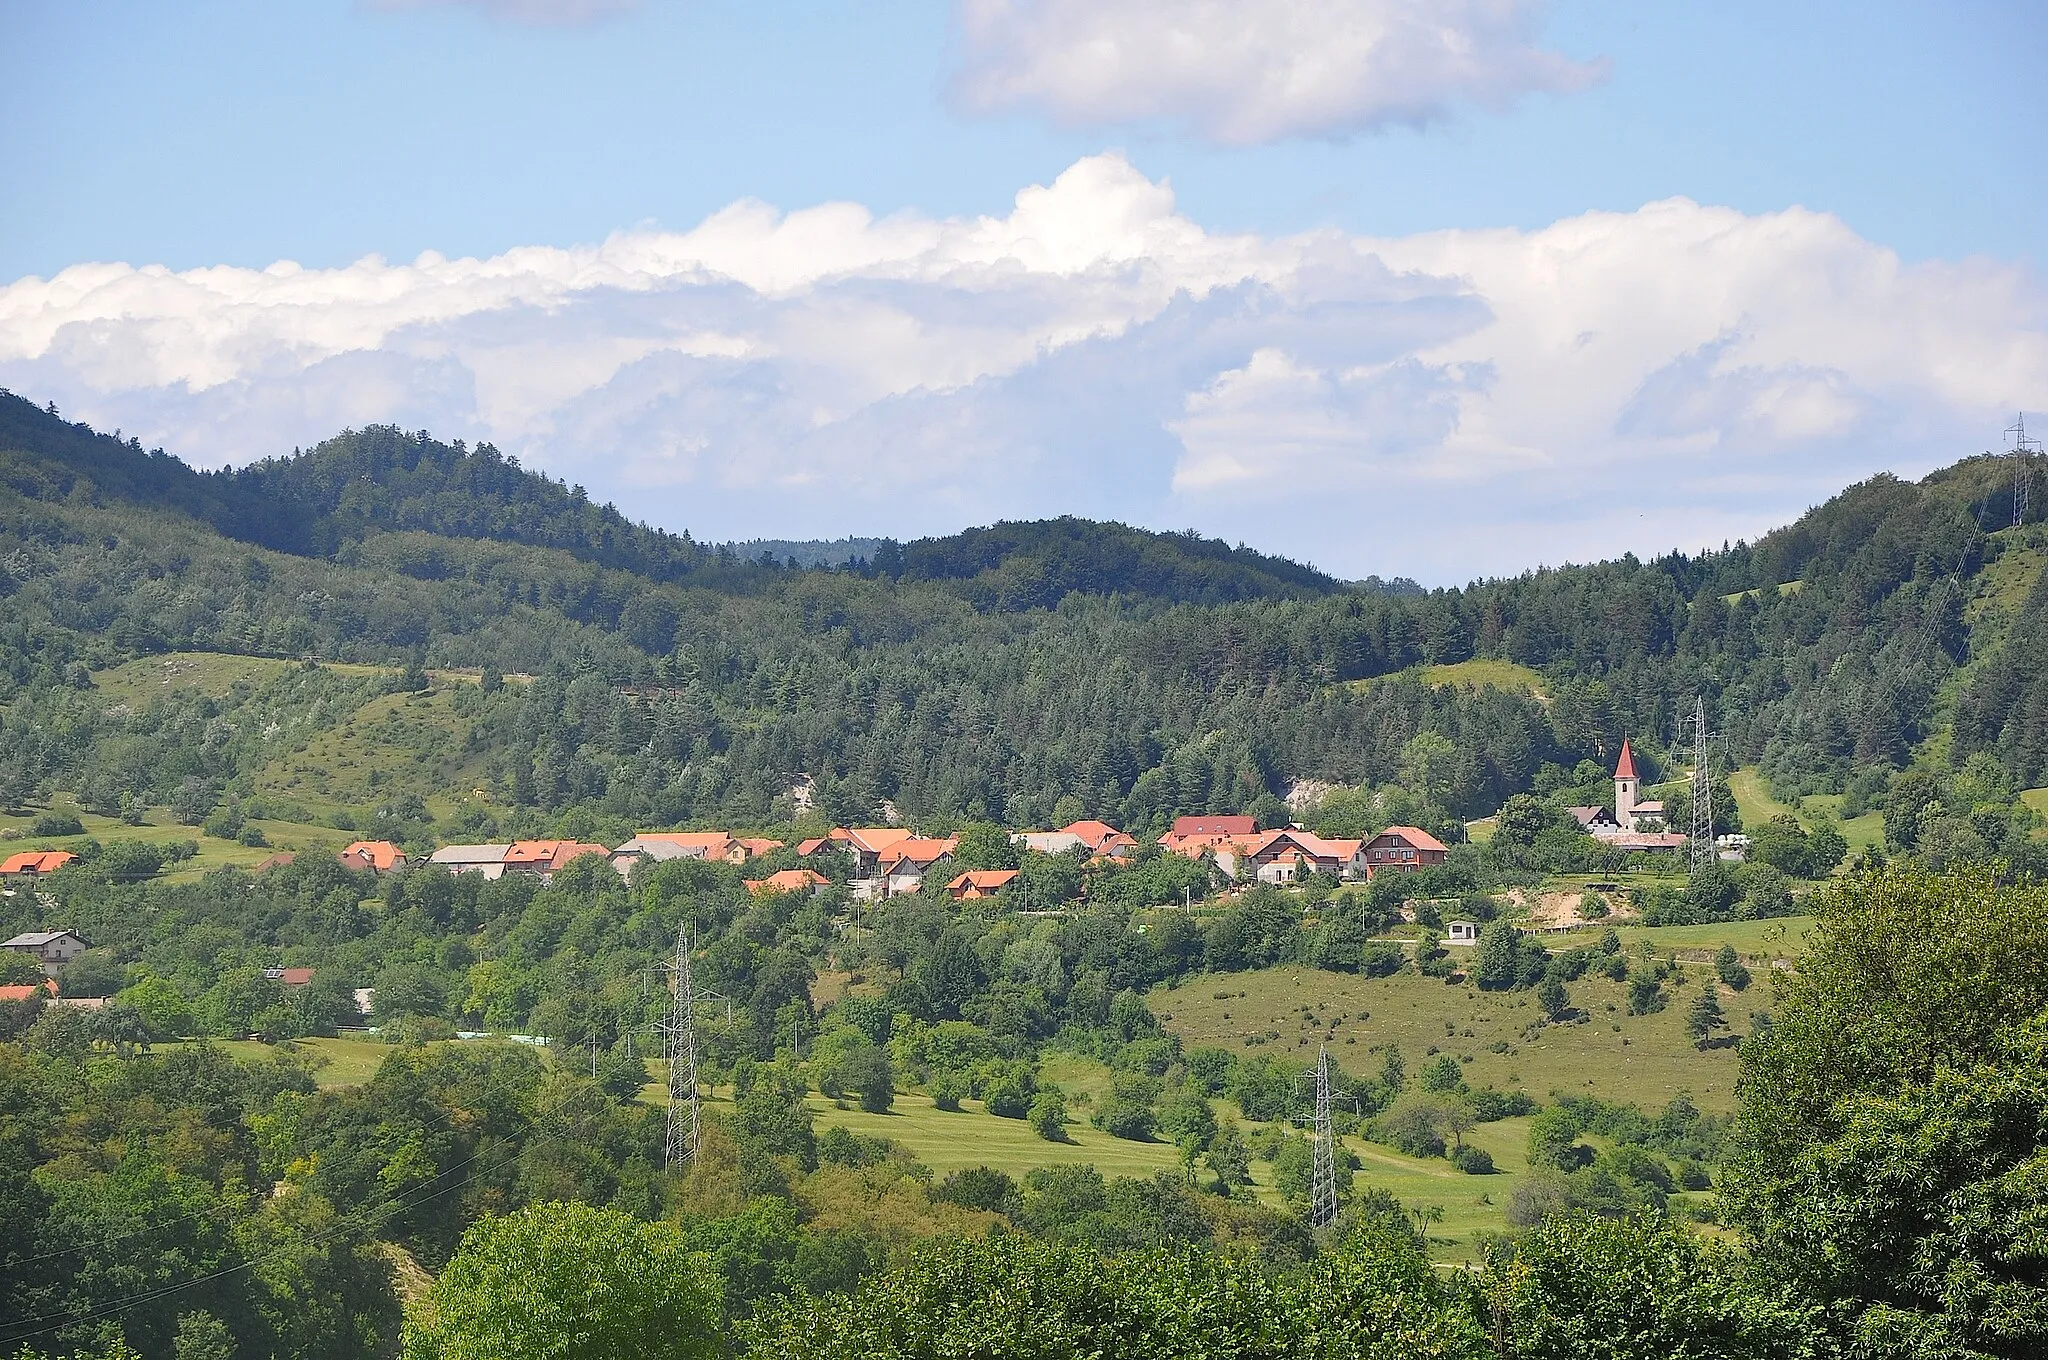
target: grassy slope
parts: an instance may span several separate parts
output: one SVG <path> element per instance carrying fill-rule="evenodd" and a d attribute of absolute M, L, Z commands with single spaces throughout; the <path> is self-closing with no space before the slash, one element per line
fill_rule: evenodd
<path fill-rule="evenodd" d="M 475 678 L 471 674 L 436 671 L 436 689 L 421 695 L 394 694 L 375 697 L 352 715 L 269 762 L 254 775 L 254 790 L 261 796 L 293 804 L 314 820 L 340 811 L 362 812 L 407 793 L 417 793 L 438 816 L 449 812 L 483 783 L 480 765 L 462 756 L 469 723 L 453 711 L 453 686 Z M 95 688 L 113 704 L 142 708 L 153 695 L 174 688 L 191 688 L 219 698 L 239 682 L 261 686 L 292 664 L 283 660 L 208 653 L 177 653 L 130 662 L 95 675 Z M 388 671 L 377 667 L 324 662 L 338 674 L 364 678 Z"/>
<path fill-rule="evenodd" d="M 1810 795 L 1801 800 L 1799 808 L 1794 809 L 1773 797 L 1759 769 L 1746 767 L 1730 773 L 1729 784 L 1746 827 L 1754 827 L 1781 813 L 1793 812 L 1809 822 L 1816 814 L 1836 819 L 1849 847 L 1850 857 L 1883 843 L 1882 813 L 1867 812 L 1854 819 L 1841 820 L 1842 795 Z"/>
<path fill-rule="evenodd" d="M 809 1102 L 821 1126 L 841 1125 L 857 1133 L 892 1138 L 940 1176 L 969 1167 L 988 1166 L 1018 1178 L 1037 1165 L 1091 1165 L 1106 1176 L 1146 1176 L 1180 1168 L 1179 1151 L 1169 1142 L 1137 1143 L 1115 1139 L 1085 1124 L 1088 1105 L 1082 1104 L 1066 1145 L 1039 1139 L 1023 1121 L 988 1116 L 975 1101 L 964 1101 L 961 1112 L 940 1112 L 926 1096 L 899 1094 L 890 1114 L 872 1115 L 813 1096 Z M 1526 1172 L 1527 1119 L 1510 1119 L 1477 1128 L 1467 1140 L 1491 1153 L 1501 1175 L 1468 1177 L 1441 1159 L 1416 1159 L 1355 1137 L 1344 1140 L 1362 1163 L 1354 1185 L 1384 1187 L 1411 1208 L 1435 1218 L 1430 1230 L 1439 1258 L 1465 1261 L 1473 1256 L 1478 1232 L 1504 1230 L 1503 1211 L 1518 1175 Z M 1050 1054 L 1044 1064 L 1045 1074 L 1070 1094 L 1108 1091 L 1108 1070 L 1099 1064 L 1064 1054 Z M 1281 1202 L 1272 1164 L 1254 1161 L 1252 1171 L 1256 1197 L 1277 1207 Z M 1266 1125 L 1244 1120 L 1248 1134 Z"/>
<path fill-rule="evenodd" d="M 370 1080 L 386 1057 L 394 1051 L 392 1046 L 373 1039 L 346 1036 L 335 1038 L 311 1038 L 295 1041 L 299 1051 L 313 1060 L 317 1068 L 315 1080 L 322 1089 L 358 1085 Z M 214 1041 L 228 1051 L 241 1058 L 262 1058 L 276 1051 L 274 1047 L 252 1040 Z"/>
<path fill-rule="evenodd" d="M 1543 676 L 1532 668 L 1504 660 L 1472 659 L 1454 664 L 1426 666 L 1400 673 L 1417 677 L 1431 687 L 1450 686 L 1477 688 L 1489 686 L 1504 690 L 1523 690 L 1533 693 L 1540 699 L 1548 699 L 1548 693 Z M 1363 689 L 1390 677 L 1378 676 L 1345 682 L 1352 688 Z"/>
<path fill-rule="evenodd" d="M 812 1095 L 808 1103 L 822 1128 L 839 1124 L 857 1133 L 891 1138 L 940 1176 L 972 1166 L 991 1166 L 1018 1178 L 1035 1166 L 1092 1165 L 1105 1175 L 1145 1177 L 1180 1167 L 1178 1150 L 1168 1142 L 1138 1143 L 1114 1139 L 1085 1123 L 1089 1105 L 1108 1091 L 1109 1070 L 1097 1062 L 1057 1052 L 1046 1056 L 1043 1073 L 1079 1100 L 1068 1143 L 1051 1143 L 1037 1137 L 1023 1121 L 994 1117 L 970 1099 L 959 1112 L 940 1112 L 927 1096 L 900 1093 L 890 1114 L 874 1115 Z M 1355 1185 L 1384 1187 L 1412 1209 L 1430 1216 L 1433 1254 L 1446 1261 L 1472 1260 L 1480 1233 L 1504 1230 L 1503 1212 L 1518 1178 L 1526 1172 L 1526 1117 L 1478 1126 L 1466 1140 L 1492 1155 L 1499 1175 L 1468 1177 L 1440 1159 L 1415 1159 L 1356 1137 L 1344 1140 L 1361 1162 Z M 324 1089 L 366 1082 L 393 1049 L 375 1040 L 352 1036 L 301 1041 L 301 1050 L 318 1064 L 317 1080 Z M 1265 1203 L 1280 1204 L 1271 1163 L 1253 1162 L 1254 1194 Z M 660 1062 L 649 1060 L 650 1081 L 640 1099 L 658 1107 L 666 1100 Z M 274 1050 L 253 1041 L 229 1041 L 221 1046 L 241 1057 L 259 1058 Z M 706 1103 L 715 1109 L 730 1104 L 726 1092 L 709 1093 Z M 1266 1127 L 1246 1120 L 1247 1133 Z"/>
<path fill-rule="evenodd" d="M 344 723 L 314 736 L 298 749 L 273 758 L 254 775 L 255 792 L 293 804 L 316 818 L 344 810 L 364 810 L 408 793 L 418 794 L 436 816 L 444 816 L 486 784 L 482 764 L 464 753 L 470 723 L 454 711 L 452 689 L 444 685 L 423 694 L 389 694 L 371 700 Z"/>
<path fill-rule="evenodd" d="M 1458 663 L 1423 667 L 1421 674 L 1425 683 L 1432 686 L 1457 686 L 1467 688 L 1481 688 L 1489 686 L 1504 690 L 1520 689 L 1529 691 L 1541 697 L 1548 697 L 1543 675 L 1529 667 L 1503 660 L 1472 659 Z"/>
<path fill-rule="evenodd" d="M 251 866 L 280 851 L 303 852 L 337 851 L 354 837 L 331 828 L 268 820 L 256 822 L 270 844 L 267 848 L 251 847 L 206 835 L 199 828 L 174 823 L 165 809 L 152 809 L 145 825 L 135 826 L 84 811 L 66 794 L 51 802 L 48 809 L 77 815 L 86 830 L 83 837 L 40 837 L 28 834 L 36 809 L 29 810 L 28 815 L 0 816 L 0 858 L 30 848 L 75 849 L 89 838 L 108 844 L 135 841 L 162 842 L 192 840 L 200 846 L 197 856 L 178 865 L 161 877 L 169 881 L 190 881 L 225 865 Z"/>
<path fill-rule="evenodd" d="M 1399 1047 L 1412 1070 L 1440 1051 L 1458 1057 L 1471 1085 L 1526 1089 L 1533 1095 L 1590 1094 L 1656 1109 L 1683 1091 L 1708 1111 L 1732 1108 L 1737 1056 L 1731 1047 L 1699 1053 L 1684 1034 L 1685 1009 L 1709 975 L 1705 968 L 1690 967 L 1688 986 L 1671 992 L 1664 1012 L 1638 1017 L 1626 1014 L 1626 984 L 1589 976 L 1571 986 L 1572 1002 L 1592 1018 L 1586 1024 L 1531 1027 L 1540 1015 L 1531 993 L 1486 993 L 1409 973 L 1374 980 L 1289 966 L 1259 972 L 1198 978 L 1176 990 L 1155 990 L 1148 998 L 1155 1012 L 1189 1046 L 1217 1046 L 1248 1054 L 1271 1054 L 1306 1065 L 1325 1042 L 1345 1069 L 1360 1073 L 1378 1066 L 1371 1047 L 1387 1043 Z M 1747 997 L 1723 991 L 1723 1004 L 1737 1035 L 1749 1029 L 1748 1012 L 1764 1006 L 1764 993 L 1754 988 Z"/>
<path fill-rule="evenodd" d="M 421 695 L 378 695 L 346 718 L 271 759 L 253 774 L 253 792 L 295 813 L 295 820 L 257 820 L 269 847 L 250 847 L 205 835 L 199 828 L 173 823 L 166 809 L 152 809 L 146 825 L 136 827 L 82 810 L 68 794 L 56 797 L 47 809 L 76 814 L 87 829 L 83 837 L 37 837 L 27 833 L 40 806 L 12 816 L 0 812 L 0 856 L 31 848 L 75 848 L 87 837 L 101 842 L 194 840 L 200 853 L 163 876 L 170 880 L 189 880 L 226 865 L 248 867 L 279 851 L 335 852 L 355 837 L 325 823 L 338 811 L 362 815 L 404 793 L 418 793 L 437 817 L 447 814 L 485 785 L 482 765 L 463 753 L 469 723 L 453 710 L 453 686 L 477 681 L 474 672 L 433 672 L 436 689 Z M 158 694 L 192 689 L 218 699 L 240 684 L 262 686 L 293 664 L 279 659 L 212 653 L 175 653 L 136 660 L 95 674 L 93 686 L 109 707 L 143 708 Z M 390 668 L 323 662 L 330 670 L 356 678 L 388 673 Z"/>
<path fill-rule="evenodd" d="M 1106 1176 L 1145 1176 L 1179 1166 L 1179 1151 L 1169 1142 L 1138 1143 L 1114 1138 L 1085 1124 L 1085 1114 L 1069 1127 L 1070 1143 L 1052 1143 L 1038 1137 L 1025 1121 L 989 1116 L 976 1101 L 964 1101 L 960 1113 L 939 1111 L 925 1095 L 899 1094 L 890 1114 L 871 1114 L 855 1108 L 839 1109 L 831 1101 L 813 1095 L 809 1103 L 823 1126 L 843 1125 L 855 1133 L 892 1138 L 940 1176 L 967 1167 L 990 1165 L 1017 1177 L 1032 1166 L 1092 1164 Z"/>
<path fill-rule="evenodd" d="M 1728 786 L 1733 795 L 1744 826 L 1753 827 L 1761 825 L 1780 815 L 1796 815 L 1795 809 L 1775 798 L 1771 793 L 1759 770 L 1753 766 L 1732 771 L 1728 778 Z"/>

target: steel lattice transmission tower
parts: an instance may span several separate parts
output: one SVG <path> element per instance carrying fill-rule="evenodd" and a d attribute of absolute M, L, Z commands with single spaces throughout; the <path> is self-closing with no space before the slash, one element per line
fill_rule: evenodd
<path fill-rule="evenodd" d="M 2004 431 L 2010 441 L 2010 453 L 2014 469 L 2013 496 L 2013 524 L 2016 528 L 2024 523 L 2028 512 L 2032 475 L 2031 455 L 2042 452 L 2042 441 L 2026 436 L 2023 411 L 2014 425 Z"/>
<path fill-rule="evenodd" d="M 1703 695 L 1696 698 L 1693 739 L 1693 768 L 1690 787 L 1691 823 L 1688 845 L 1690 868 L 1695 873 L 1716 862 L 1718 857 L 1713 834 L 1713 822 L 1710 749 Z"/>
<path fill-rule="evenodd" d="M 1321 1048 L 1316 1073 L 1314 1131 L 1312 1147 L 1311 1226 L 1318 1229 L 1328 1226 L 1337 1217 L 1338 1201 L 1335 1161 L 1336 1147 L 1332 1114 L 1333 1086 L 1331 1060 L 1326 1046 Z"/>
<path fill-rule="evenodd" d="M 697 1050 L 694 1013 L 695 999 L 691 970 L 691 944 L 687 912 L 678 927 L 675 962 L 672 967 L 673 998 L 670 1017 L 664 1027 L 669 1068 L 665 1149 L 666 1165 L 672 1170 L 695 1159 L 700 1141 L 700 1110 L 697 1075 Z"/>

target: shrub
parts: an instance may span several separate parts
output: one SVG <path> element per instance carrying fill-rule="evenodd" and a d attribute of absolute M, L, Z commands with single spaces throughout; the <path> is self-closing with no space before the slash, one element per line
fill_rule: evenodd
<path fill-rule="evenodd" d="M 1094 1121 L 1099 1128 L 1116 1138 L 1141 1142 L 1156 1141 L 1157 1117 L 1150 1107 L 1120 1102 L 1112 1102 L 1098 1111 Z"/>
<path fill-rule="evenodd" d="M 983 1099 L 988 1113 L 1004 1118 L 1023 1119 L 1028 1115 L 1034 1084 L 1027 1073 L 1008 1071 L 992 1081 L 984 1088 Z"/>
<path fill-rule="evenodd" d="M 1472 1175 L 1489 1175 L 1495 1173 L 1495 1168 L 1491 1155 L 1481 1149 L 1469 1145 L 1454 1150 L 1450 1156 L 1450 1161 L 1459 1171 Z"/>
<path fill-rule="evenodd" d="M 1631 1015 L 1647 1015 L 1664 1009 L 1665 1001 L 1660 979 L 1649 973 L 1642 973 L 1630 978 L 1628 1008 Z"/>
<path fill-rule="evenodd" d="M 1746 989 L 1752 981 L 1751 973 L 1741 961 L 1737 952 L 1732 945 L 1724 944 L 1716 955 L 1715 962 L 1716 974 L 1720 981 L 1735 991 L 1740 992 Z"/>
<path fill-rule="evenodd" d="M 961 1110 L 963 1091 L 961 1083 L 951 1074 L 935 1076 L 928 1087 L 935 1105 L 940 1111 L 957 1112 Z"/>
<path fill-rule="evenodd" d="M 1066 1131 L 1067 1115 L 1064 1095 L 1058 1088 L 1048 1087 L 1041 1089 L 1033 1101 L 1027 1117 L 1031 1127 L 1042 1139 L 1055 1142 L 1068 1142 Z"/>
<path fill-rule="evenodd" d="M 38 816 L 31 827 L 31 834 L 40 837 L 58 837 L 82 835 L 86 830 L 77 815 L 51 811 Z"/>

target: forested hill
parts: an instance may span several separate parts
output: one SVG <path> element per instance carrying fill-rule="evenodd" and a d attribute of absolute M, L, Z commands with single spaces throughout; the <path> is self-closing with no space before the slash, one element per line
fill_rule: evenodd
<path fill-rule="evenodd" d="M 250 798 L 319 733 L 349 733 L 368 699 L 332 673 L 294 671 L 248 690 L 139 707 L 105 698 L 99 677 L 133 659 L 182 652 L 528 673 L 426 738 L 394 779 L 438 819 L 466 799 L 472 829 L 552 826 L 583 808 L 626 822 L 764 822 L 803 773 L 832 817 L 864 820 L 885 799 L 909 817 L 1046 821 L 1064 801 L 1137 830 L 1180 812 L 1240 811 L 1306 780 L 1373 790 L 1377 808 L 1455 831 L 1517 791 L 1589 787 L 1582 762 L 1607 763 L 1625 735 L 1654 763 L 1701 694 L 1731 764 L 1758 764 L 1782 793 L 1836 792 L 1875 805 L 1910 767 L 1939 783 L 1967 767 L 2010 792 L 2048 781 L 2048 599 L 2041 528 L 2013 529 L 2007 467 L 1970 459 L 1916 483 L 1879 475 L 1759 540 L 1700 555 L 1608 561 L 1442 590 L 1347 587 L 1305 567 L 1212 541 L 1073 520 L 1003 525 L 897 546 L 839 568 L 780 568 L 642 526 L 496 454 L 382 428 L 346 434 L 292 457 L 212 474 L 0 396 L 0 768 L 8 798 L 76 789 L 100 806 L 163 803 L 190 780 L 218 799 Z M 394 802 L 391 787 L 325 790 L 335 816 L 363 817 Z M 1439 670 L 1471 659 L 1520 666 Z"/>
<path fill-rule="evenodd" d="M 661 582 L 689 582 L 729 590 L 757 590 L 779 565 L 772 554 L 752 561 L 628 519 L 611 505 L 594 505 L 582 487 L 556 482 L 483 443 L 473 449 L 382 426 L 343 433 L 311 449 L 217 473 L 199 473 L 172 456 L 76 425 L 15 395 L 0 395 L 0 475 L 27 497 L 70 496 L 83 478 L 98 498 L 185 512 L 231 538 L 302 556 L 330 557 L 380 532 L 406 531 L 557 549 L 583 561 Z M 1118 525 L 1063 518 L 1055 522 L 1006 524 L 901 546 L 883 539 L 855 567 L 872 573 L 960 583 L 965 595 L 987 609 L 1047 607 L 1074 590 L 1203 603 L 1327 593 L 1339 583 L 1294 563 L 1188 534 L 1158 534 Z"/>

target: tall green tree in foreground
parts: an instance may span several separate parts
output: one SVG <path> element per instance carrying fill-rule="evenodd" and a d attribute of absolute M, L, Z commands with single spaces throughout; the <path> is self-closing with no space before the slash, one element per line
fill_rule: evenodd
<path fill-rule="evenodd" d="M 1772 1024 L 1745 1041 L 1737 1151 L 1722 1197 L 1731 1220 L 1747 1232 L 1759 1264 L 1832 1305 L 1869 1356 L 2015 1357 L 2048 1352 L 2048 948 L 2048 886 L 2000 883 L 1993 868 L 1969 868 L 1945 874 L 1896 865 L 1837 885 L 1820 897 L 1799 972 L 1784 981 Z"/>
<path fill-rule="evenodd" d="M 724 1354 L 714 1290 L 673 1224 L 640 1222 L 619 1211 L 575 1203 L 547 1203 L 474 1225 L 405 1329 L 404 1360 L 694 1360 Z"/>

